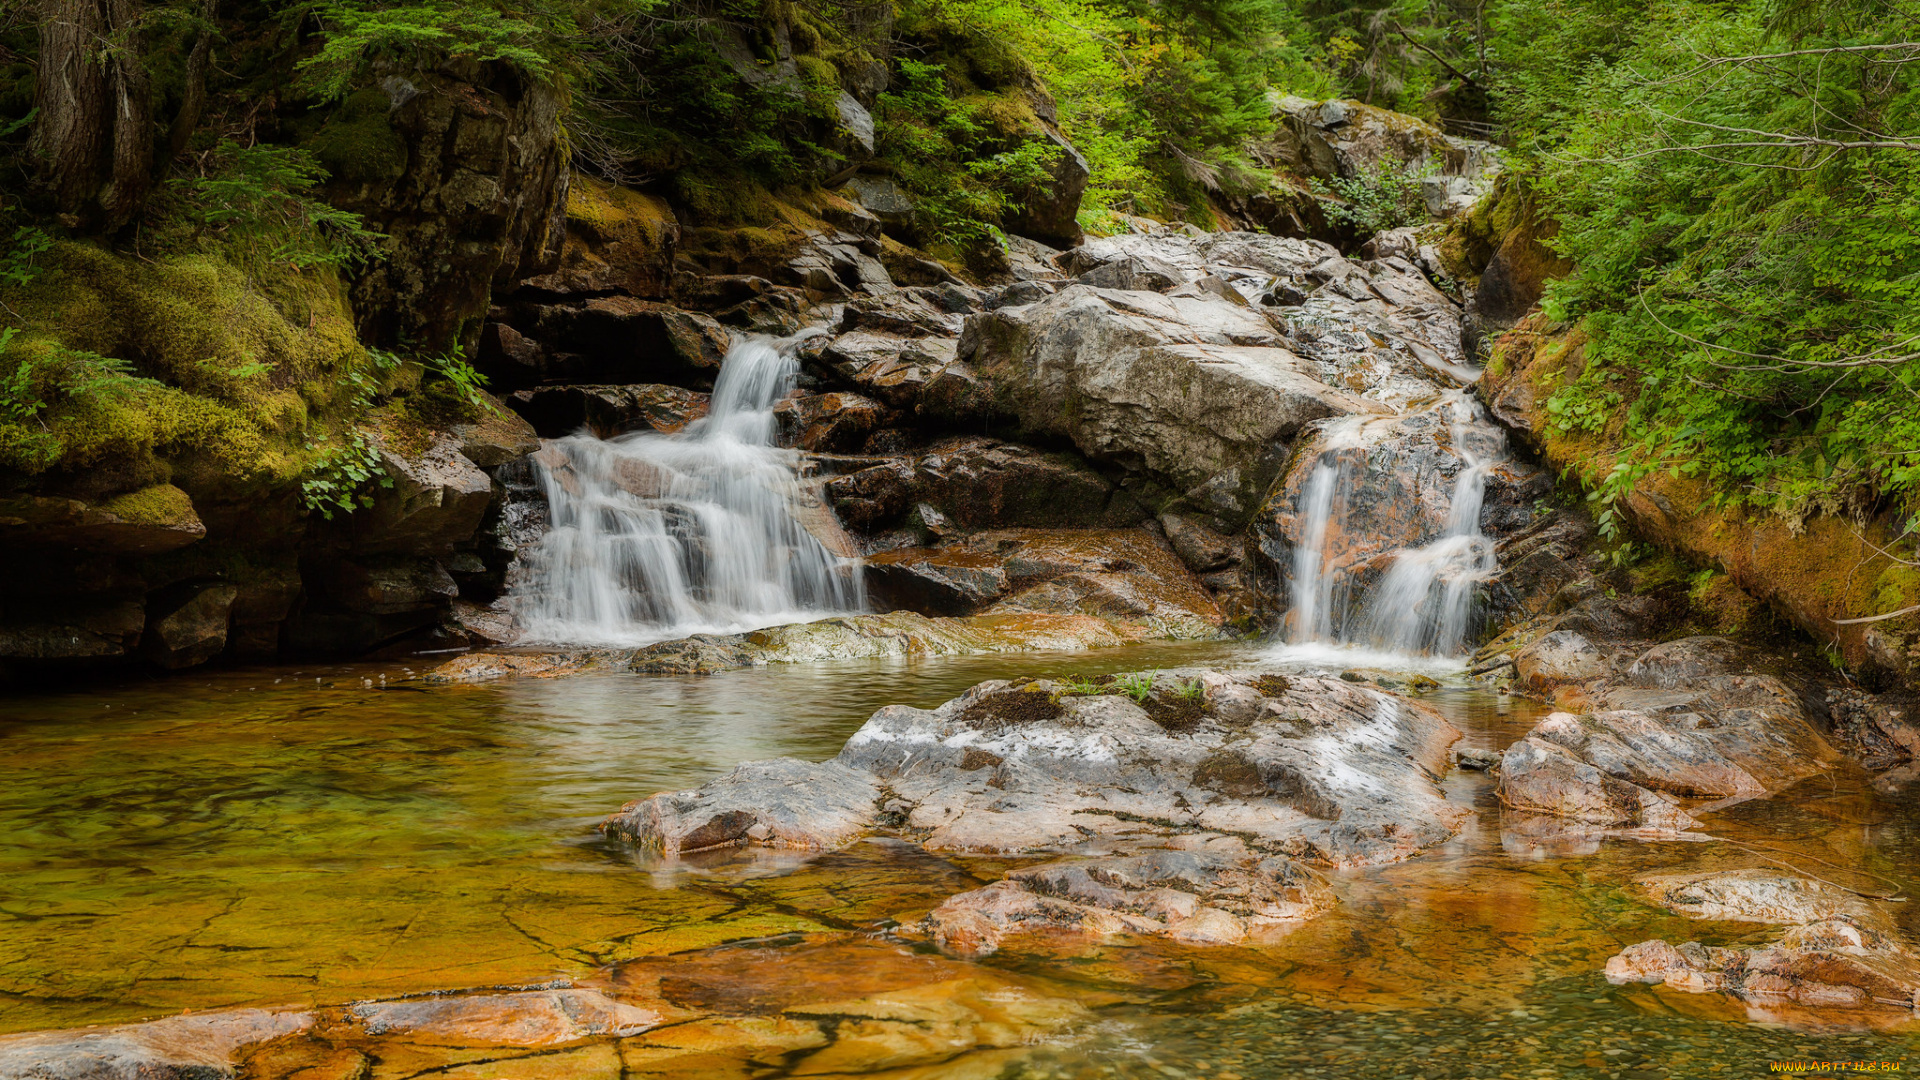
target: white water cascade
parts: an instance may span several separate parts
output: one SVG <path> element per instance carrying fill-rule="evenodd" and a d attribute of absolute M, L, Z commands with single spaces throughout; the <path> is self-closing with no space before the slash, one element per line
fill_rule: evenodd
<path fill-rule="evenodd" d="M 1400 655 L 1415 654 L 1450 657 L 1465 653 L 1472 627 L 1476 587 L 1498 572 L 1494 543 L 1479 530 L 1488 471 L 1507 456 L 1504 436 L 1465 389 L 1445 392 L 1425 411 L 1446 422 L 1453 454 L 1460 461 L 1443 529 L 1428 542 L 1388 552 L 1391 563 L 1363 599 L 1356 596 L 1359 572 L 1373 559 L 1342 563 L 1339 539 L 1366 525 L 1354 519 L 1357 485 L 1368 482 L 1366 449 L 1382 430 L 1396 431 L 1400 420 L 1351 418 L 1334 422 L 1323 431 L 1319 457 L 1298 498 L 1299 539 L 1292 553 L 1290 642 L 1336 644 Z"/>
<path fill-rule="evenodd" d="M 747 335 L 736 340 L 721 366 L 707 415 L 673 434 L 641 432 L 603 440 L 584 432 L 545 442 L 533 462 L 551 514 L 551 528 L 527 556 L 511 602 L 527 643 L 633 646 L 692 634 L 735 632 L 864 609 L 864 596 L 857 562 L 837 556 L 803 524 L 809 499 L 797 479 L 798 454 L 775 445 L 774 405 L 791 390 L 798 366 L 793 349 L 811 333 L 787 339 Z"/>

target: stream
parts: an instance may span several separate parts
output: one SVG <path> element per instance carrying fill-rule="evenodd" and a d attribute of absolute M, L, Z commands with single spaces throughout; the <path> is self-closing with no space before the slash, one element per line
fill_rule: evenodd
<path fill-rule="evenodd" d="M 660 867 L 600 841 L 591 826 L 626 800 L 707 780 L 739 761 L 783 755 L 825 759 L 881 704 L 934 705 L 984 678 L 1097 673 L 1194 665 L 1340 670 L 1343 653 L 1203 642 L 1080 653 L 762 667 L 697 678 L 608 675 L 429 688 L 399 664 L 245 669 L 12 699 L 0 733 L 14 781 L 0 792 L 0 1032 L 84 1026 L 241 1005 L 304 1006 L 438 990 L 602 976 L 649 957 L 716 957 L 732 994 L 779 996 L 781 986 L 832 987 L 856 959 L 931 952 L 886 934 L 953 893 L 1001 876 L 1009 862 L 938 856 L 876 840 L 833 854 L 743 864 L 724 856 Z M 977 963 L 1085 1010 L 1069 1033 L 927 1076 L 1748 1076 L 1775 1060 L 1909 1060 L 1920 1056 L 1916 1035 L 1816 1028 L 1717 996 L 1607 985 L 1599 972 L 1608 955 L 1650 937 L 1752 946 L 1770 937 L 1765 925 L 1696 922 L 1638 902 L 1626 886 L 1636 873 L 1737 863 L 1733 845 L 1609 839 L 1571 848 L 1502 832 L 1500 810 L 1484 774 L 1454 770 L 1446 795 L 1478 809 L 1476 820 L 1450 845 L 1400 864 L 1333 875 L 1340 902 L 1331 914 L 1235 949 L 1132 940 L 1006 951 Z M 1707 833 L 1886 878 L 1911 895 L 1920 884 L 1920 793 L 1841 772 L 1703 816 Z M 1501 749 L 1533 724 L 1543 707 L 1471 687 L 1435 664 L 1443 686 L 1422 697 L 1467 733 L 1463 746 Z M 884 1056 L 849 1062 L 846 1074 L 885 1072 Z M 1901 929 L 1920 933 L 1920 918 L 1905 904 Z M 756 963 L 730 964 L 744 942 Z"/>

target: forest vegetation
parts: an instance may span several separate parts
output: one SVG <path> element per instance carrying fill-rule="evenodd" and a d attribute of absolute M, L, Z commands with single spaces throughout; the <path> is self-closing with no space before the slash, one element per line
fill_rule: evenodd
<path fill-rule="evenodd" d="M 843 89 L 874 85 L 874 163 L 917 198 L 921 246 L 953 265 L 991 274 L 1004 222 L 1061 151 L 1033 133 L 1039 108 L 1086 159 L 1090 175 L 1078 222 L 1092 234 L 1123 228 L 1128 214 L 1214 226 L 1232 199 L 1280 184 L 1253 147 L 1274 128 L 1277 97 L 1350 98 L 1407 113 L 1505 148 L 1504 190 L 1559 226 L 1549 245 L 1575 268 L 1545 295 L 1546 318 L 1584 326 L 1590 363 L 1549 404 L 1562 430 L 1603 434 L 1617 452 L 1583 478 L 1603 508 L 1654 469 L 1704 477 L 1720 505 L 1789 518 L 1920 510 L 1920 24 L 1905 0 L 1705 2 L 1701 0 L 560 0 L 468 4 L 235 0 L 11 0 L 0 24 L 0 460 L 15 486 L 52 469 L 152 469 L 155 448 L 182 447 L 253 484 L 303 483 L 314 506 L 347 508 L 371 466 L 357 414 L 398 387 L 425 386 L 443 409 L 478 400 L 458 340 L 381 340 L 357 329 L 347 284 L 381 253 L 381 235 L 329 194 L 384 166 L 386 78 L 439 64 L 486 66 L 555 90 L 574 171 L 665 198 L 688 224 L 754 227 L 777 218 L 779 199 L 835 176 L 844 157 L 827 136 Z M 1386 172 L 1315 192 L 1347 221 L 1396 225 L 1403 178 Z M 743 49 L 762 64 L 789 61 L 801 84 L 749 76 L 728 56 Z"/>

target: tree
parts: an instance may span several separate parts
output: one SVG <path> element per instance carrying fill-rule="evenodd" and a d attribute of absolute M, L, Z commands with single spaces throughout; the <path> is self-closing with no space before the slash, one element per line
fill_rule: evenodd
<path fill-rule="evenodd" d="M 39 29 L 40 56 L 36 88 L 37 121 L 32 144 L 36 173 L 58 211 L 80 226 L 115 230 L 131 221 L 151 182 L 151 93 L 136 38 L 139 13 L 134 0 L 43 0 Z"/>

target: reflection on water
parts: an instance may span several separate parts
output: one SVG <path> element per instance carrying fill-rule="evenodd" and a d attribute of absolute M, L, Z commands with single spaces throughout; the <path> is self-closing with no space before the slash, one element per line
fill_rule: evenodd
<path fill-rule="evenodd" d="M 1004 872 L 1006 863 L 938 857 L 885 840 L 781 866 L 716 857 L 663 874 L 593 840 L 592 822 L 632 797 L 699 783 L 744 759 L 783 755 L 824 759 L 879 705 L 934 705 L 982 678 L 1278 662 L 1254 646 L 1187 644 L 1068 656 L 1032 655 L 756 669 L 688 679 L 609 675 L 423 689 L 396 667 L 250 671 L 10 701 L 0 738 L 12 783 L 0 789 L 0 1031 L 79 1025 L 235 1004 L 299 1004 L 574 976 L 741 939 L 827 941 L 846 930 L 878 932 Z M 1919 1058 L 1912 1036 L 1787 1032 L 1728 1020 L 1771 1020 L 1719 999 L 1605 985 L 1595 974 L 1609 954 L 1647 937 L 1752 945 L 1770 938 L 1768 927 L 1692 922 L 1637 902 L 1623 884 L 1665 867 L 1755 865 L 1746 847 L 1599 840 L 1580 858 L 1506 834 L 1487 778 L 1455 771 L 1445 789 L 1480 813 L 1452 845 L 1399 865 L 1337 875 L 1335 912 L 1244 949 L 1192 949 L 1161 940 L 1063 943 L 991 957 L 988 968 L 1080 994 L 1098 1023 L 1075 1048 L 1041 1048 L 982 1075 L 1123 1076 L 1746 1076 L 1782 1056 Z M 1912 893 L 1920 876 L 1920 802 L 1912 788 L 1883 793 L 1843 775 L 1702 815 L 1709 833 L 1889 878 Z M 1452 686 L 1424 696 L 1468 732 L 1466 745 L 1500 748 L 1532 726 L 1539 705 Z M 849 954 L 798 949 L 780 962 L 784 981 L 830 985 Z M 1344 654 L 1306 659 L 1311 666 L 1386 666 Z M 811 954 L 840 965 L 810 971 Z"/>

